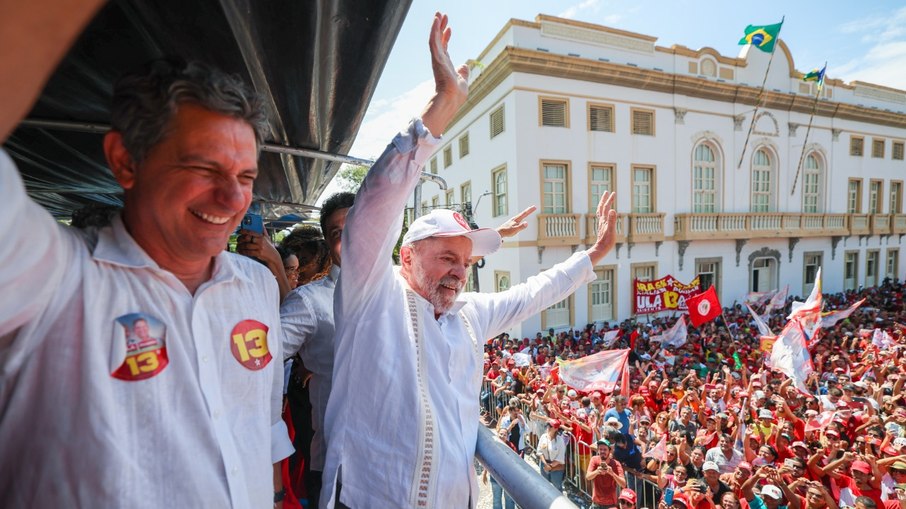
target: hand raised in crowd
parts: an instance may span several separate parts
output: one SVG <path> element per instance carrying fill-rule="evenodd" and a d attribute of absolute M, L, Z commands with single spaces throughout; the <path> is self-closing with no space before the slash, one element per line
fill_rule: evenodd
<path fill-rule="evenodd" d="M 237 242 L 237 253 L 250 257 L 256 258 L 264 262 L 271 268 L 278 267 L 282 271 L 283 269 L 282 260 L 279 253 L 271 242 L 269 238 L 261 234 L 247 230 L 241 230 Z"/>

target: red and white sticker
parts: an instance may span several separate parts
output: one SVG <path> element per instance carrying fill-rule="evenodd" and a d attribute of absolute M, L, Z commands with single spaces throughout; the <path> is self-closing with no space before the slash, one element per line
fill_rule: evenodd
<path fill-rule="evenodd" d="M 138 381 L 151 378 L 162 372 L 168 364 L 168 360 L 166 348 L 166 328 L 162 322 L 145 313 L 131 313 L 117 318 L 114 325 L 117 329 L 114 335 L 114 342 L 112 355 L 115 360 L 113 364 L 114 368 L 110 374 L 115 378 L 126 381 Z"/>
<path fill-rule="evenodd" d="M 456 222 L 466 230 L 471 231 L 471 228 L 468 224 L 463 216 L 458 212 L 454 212 L 453 216 Z"/>
<path fill-rule="evenodd" d="M 255 320 L 247 319 L 238 323 L 233 329 L 230 336 L 230 343 L 232 354 L 241 365 L 250 370 L 259 370 L 268 365 L 272 358 L 268 348 L 267 335 L 269 328 L 264 324 Z"/>

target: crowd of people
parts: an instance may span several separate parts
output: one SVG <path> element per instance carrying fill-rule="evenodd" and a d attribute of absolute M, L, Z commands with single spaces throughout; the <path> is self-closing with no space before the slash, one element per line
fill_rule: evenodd
<path fill-rule="evenodd" d="M 506 333 L 488 342 L 485 349 L 485 389 L 482 396 L 487 423 L 505 431 L 500 435 L 521 453 L 532 442 L 541 473 L 562 490 L 563 470 L 576 472 L 580 485 L 587 480 L 594 507 L 615 507 L 637 502 L 637 492 L 626 488 L 626 480 L 655 487 L 657 497 L 644 501 L 650 506 L 692 508 L 784 507 L 816 509 L 906 507 L 906 407 L 901 390 L 906 379 L 904 284 L 887 279 L 880 286 L 824 296 L 825 311 L 843 309 L 864 298 L 861 308 L 832 327 L 819 330 L 809 342 L 814 372 L 807 381 L 809 394 L 796 389 L 790 378 L 766 367 L 760 334 L 749 311 L 741 304 L 725 309 L 722 317 L 697 329 L 690 328 L 685 343 L 676 348 L 662 346 L 657 337 L 673 325 L 678 316 L 634 319 L 558 332 L 540 332 L 533 338 L 510 338 Z M 559 381 L 557 359 L 569 361 L 608 349 L 629 349 L 629 394 L 576 391 Z M 780 331 L 795 299 L 791 296 L 785 304 L 762 317 L 773 331 Z M 878 345 L 876 329 L 893 342 Z M 621 331 L 611 345 L 607 342 L 616 328 Z M 519 422 L 523 429 L 514 433 L 512 423 Z"/>

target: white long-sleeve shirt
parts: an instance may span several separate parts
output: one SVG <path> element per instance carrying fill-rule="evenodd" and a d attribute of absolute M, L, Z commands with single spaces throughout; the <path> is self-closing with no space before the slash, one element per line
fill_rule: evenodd
<path fill-rule="evenodd" d="M 281 416 L 283 374 L 278 294 L 273 276 L 260 263 L 224 252 L 216 257 L 212 277 L 192 295 L 173 274 L 160 268 L 132 239 L 118 216 L 110 227 L 85 232 L 64 227 L 28 198 L 12 161 L 0 150 L 0 229 L 5 239 L 0 245 L 0 507 L 271 507 L 273 498 L 273 463 L 293 452 Z M 136 317 L 146 318 L 154 338 L 145 342 L 155 347 L 140 354 L 127 345 L 139 343 L 128 330 Z"/>
<path fill-rule="evenodd" d="M 334 340 L 335 332 L 333 308 L 335 287 L 341 268 L 335 264 L 326 277 L 294 289 L 285 299 L 281 306 L 281 318 L 284 335 L 283 346 L 284 356 L 288 358 L 298 352 L 306 368 L 312 372 L 309 390 L 312 409 L 311 421 L 314 433 L 312 438 L 310 459 L 312 471 L 323 471 L 325 452 L 324 433 L 324 415 L 331 390 L 331 382 L 334 360 Z"/>
<path fill-rule="evenodd" d="M 473 465 L 477 434 L 482 363 L 481 343 L 574 292 L 579 286 L 595 279 L 589 257 L 583 252 L 507 291 L 494 294 L 463 293 L 450 311 L 435 319 L 433 306 L 412 291 L 418 334 L 414 334 L 406 282 L 393 268 L 390 255 L 401 231 L 401 213 L 436 142 L 419 121 L 413 121 L 406 132 L 400 133 L 370 170 L 347 217 L 342 240 L 343 266 L 335 299 L 336 342 L 333 386 L 326 416 L 328 448 L 322 493 L 333 494 L 338 480 L 342 483 L 341 502 L 353 508 L 464 507 L 477 504 L 478 492 Z M 332 496 L 321 496 L 321 507 L 333 507 Z"/>

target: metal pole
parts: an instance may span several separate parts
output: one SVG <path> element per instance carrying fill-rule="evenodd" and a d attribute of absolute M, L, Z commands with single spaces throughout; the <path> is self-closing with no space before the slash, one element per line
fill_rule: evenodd
<path fill-rule="evenodd" d="M 764 90 L 777 45 L 779 42 L 779 30 L 777 36 L 778 41 L 775 42 L 771 52 L 761 88 L 756 104 L 756 108 L 753 112 L 753 118 L 748 131 L 738 165 L 737 169 L 741 168 L 749 140 L 753 130 L 757 115 L 758 110 L 764 98 Z M 782 25 L 785 19 L 785 15 L 782 19 L 780 24 Z"/>
<path fill-rule="evenodd" d="M 500 485 L 519 506 L 524 509 L 579 509 L 573 503 L 536 472 L 521 458 L 505 444 L 495 439 L 492 431 L 483 426 L 479 426 L 476 447 L 476 457 L 479 461 L 497 481 Z"/>

